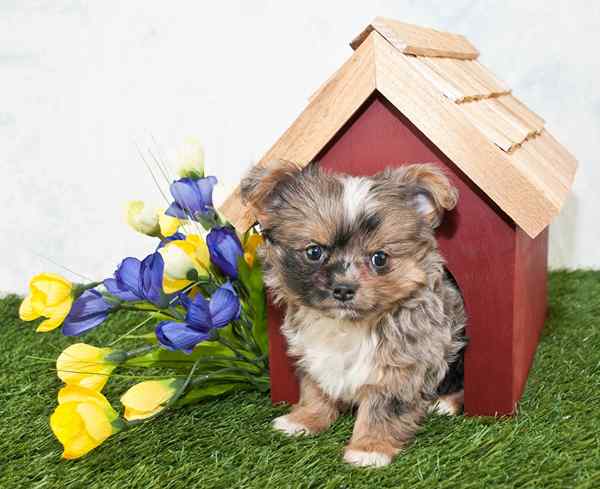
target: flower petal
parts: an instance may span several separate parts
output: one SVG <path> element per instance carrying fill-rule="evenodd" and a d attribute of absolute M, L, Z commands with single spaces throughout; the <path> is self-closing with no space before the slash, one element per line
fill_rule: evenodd
<path fill-rule="evenodd" d="M 68 299 L 58 305 L 51 308 L 46 308 L 44 311 L 44 315 L 50 317 L 40 323 L 36 330 L 38 332 L 47 332 L 58 328 L 63 322 L 69 313 L 72 307 L 73 299 L 69 297 Z"/>
<path fill-rule="evenodd" d="M 191 302 L 188 307 L 188 310 L 186 316 L 186 320 L 190 325 L 192 327 L 196 329 L 203 329 L 210 328 L 212 325 L 209 302 L 199 293 L 198 293 Z"/>
<path fill-rule="evenodd" d="M 167 237 L 171 236 L 176 233 L 180 225 L 180 220 L 164 213 L 163 209 L 159 214 L 159 220 L 160 232 L 162 236 Z"/>
<path fill-rule="evenodd" d="M 102 323 L 107 317 L 108 313 L 103 314 L 99 314 L 90 316 L 81 320 L 76 321 L 72 321 L 67 319 L 63 325 L 62 332 L 65 336 L 78 336 L 96 327 Z"/>
<path fill-rule="evenodd" d="M 143 234 L 151 236 L 158 236 L 160 231 L 159 224 L 159 214 L 157 210 L 141 201 L 132 201 L 128 203 L 126 217 L 128 224 L 135 230 Z"/>
<path fill-rule="evenodd" d="M 137 258 L 131 257 L 126 257 L 120 264 L 114 274 L 116 279 L 119 284 L 119 288 L 123 289 L 127 289 L 140 298 L 142 298 L 142 294 L 140 290 L 139 283 L 141 266 L 141 262 Z"/>
<path fill-rule="evenodd" d="M 141 299 L 138 296 L 127 288 L 121 283 L 113 278 L 108 278 L 103 281 L 103 284 L 108 292 L 108 293 L 121 300 L 126 301 L 137 301 Z"/>
<path fill-rule="evenodd" d="M 83 433 L 85 432 L 85 427 L 82 419 L 77 414 L 76 410 L 77 406 L 77 402 L 69 402 L 58 405 L 51 417 L 50 420 L 51 429 L 60 442 L 65 446 L 69 444 Z"/>
<path fill-rule="evenodd" d="M 44 273 L 36 276 L 31 280 L 30 287 L 32 292 L 36 291 L 40 293 L 44 296 L 44 301 L 45 305 L 50 306 L 55 305 L 67 299 L 71 295 L 72 287 L 71 283 L 59 275 L 48 273 Z"/>
<path fill-rule="evenodd" d="M 147 256 L 142 262 L 140 269 L 140 289 L 143 294 L 143 297 L 156 305 L 162 306 L 167 299 L 164 295 L 162 285 L 164 270 L 164 262 L 162 256 L 158 251 Z"/>
<path fill-rule="evenodd" d="M 171 241 L 182 240 L 186 239 L 186 237 L 183 233 L 177 232 L 172 235 L 165 238 L 160 242 L 157 248 L 157 251 L 163 247 Z"/>
<path fill-rule="evenodd" d="M 205 205 L 202 194 L 195 181 L 189 178 L 183 178 L 172 183 L 170 187 L 170 191 L 178 206 L 185 211 L 189 218 L 194 218 L 197 213 L 201 213 L 205 211 Z M 174 215 L 170 213 L 166 213 L 169 215 Z"/>
<path fill-rule="evenodd" d="M 97 405 L 93 403 L 79 403 L 76 408 L 77 412 L 82 419 L 87 432 L 96 442 L 101 443 L 113 433 L 113 428 L 111 423 L 107 416 L 106 412 Z"/>
<path fill-rule="evenodd" d="M 165 212 L 165 214 L 172 217 L 177 218 L 181 220 L 185 220 L 189 218 L 188 214 L 186 212 L 177 202 L 173 202 L 167 209 Z"/>
<path fill-rule="evenodd" d="M 101 293 L 95 290 L 87 290 L 74 302 L 69 315 L 69 319 L 84 318 L 106 312 L 112 308 L 111 304 L 107 302 L 101 294 Z"/>
<path fill-rule="evenodd" d="M 185 353 L 191 353 L 194 347 L 200 342 L 205 340 L 210 336 L 209 332 L 200 332 L 190 328 L 187 324 L 175 322 L 161 322 L 157 327 L 156 334 L 160 343 L 170 349 L 174 349 L 181 350 Z"/>
<path fill-rule="evenodd" d="M 163 278 L 163 289 L 166 294 L 172 294 L 177 292 L 183 289 L 192 283 L 190 280 L 182 279 L 173 279 L 169 277 L 166 273 Z"/>
<path fill-rule="evenodd" d="M 42 315 L 34 309 L 31 298 L 28 294 L 22 302 L 19 308 L 19 318 L 24 321 L 31 321 L 38 318 Z"/>
<path fill-rule="evenodd" d="M 209 249 L 211 261 L 227 276 L 236 279 L 238 275 L 237 268 L 238 258 L 243 255 L 243 249 L 235 231 L 228 227 L 215 227 L 207 234 L 206 242 Z"/>
<path fill-rule="evenodd" d="M 199 141 L 194 138 L 188 138 L 185 142 L 183 146 L 179 149 L 177 154 L 178 174 L 183 177 L 193 175 L 203 176 L 204 172 L 204 151 Z"/>
<path fill-rule="evenodd" d="M 117 365 L 104 359 L 112 350 L 109 348 L 99 348 L 83 343 L 77 343 L 69 346 L 60 354 L 56 361 L 57 376 L 67 385 L 75 385 L 98 391 L 102 390 L 108 379 L 110 374 Z"/>
<path fill-rule="evenodd" d="M 209 306 L 213 327 L 218 328 L 222 327 L 229 323 L 230 321 L 239 319 L 241 310 L 241 305 L 239 299 L 230 283 L 227 283 L 221 287 L 212 295 Z"/>
<path fill-rule="evenodd" d="M 94 290 L 87 290 L 75 301 L 69 313 L 64 322 L 62 331 L 65 336 L 76 336 L 101 324 L 106 318 L 112 306 L 106 301 L 98 291 Z"/>
<path fill-rule="evenodd" d="M 128 420 L 148 418 L 163 409 L 165 404 L 172 398 L 180 384 L 176 379 L 171 378 L 167 379 L 145 381 L 132 386 L 121 398 L 121 402 L 125 407 L 125 418 Z"/>
<path fill-rule="evenodd" d="M 256 254 L 257 248 L 263 243 L 263 239 L 260 234 L 256 233 L 251 235 L 247 240 L 244 246 L 244 257 L 249 267 L 253 266 Z"/>
<path fill-rule="evenodd" d="M 97 404 L 103 411 L 105 411 L 111 420 L 117 417 L 117 414 L 108 401 L 102 394 L 96 391 L 75 385 L 67 385 L 59 390 L 58 397 L 58 403 L 63 404 L 75 402 L 79 403 L 82 402 Z"/>
<path fill-rule="evenodd" d="M 177 240 L 169 243 L 159 250 L 164 262 L 164 268 L 165 276 L 175 279 L 185 279 L 188 273 L 195 268 L 194 255 L 194 247 L 185 241 Z"/>
<path fill-rule="evenodd" d="M 197 187 L 199 191 L 205 208 L 213 208 L 213 202 L 212 197 L 214 188 L 217 183 L 216 177 L 212 176 L 207 176 L 209 177 L 202 178 L 195 181 Z"/>

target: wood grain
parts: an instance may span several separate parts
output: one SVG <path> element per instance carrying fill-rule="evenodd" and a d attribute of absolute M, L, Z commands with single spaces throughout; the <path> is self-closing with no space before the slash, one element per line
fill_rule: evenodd
<path fill-rule="evenodd" d="M 501 88 L 484 73 L 482 65 L 451 59 L 422 62 L 418 57 L 403 54 L 377 31 L 371 30 L 348 61 L 316 92 L 303 112 L 257 164 L 264 165 L 274 159 L 281 158 L 303 165 L 308 164 L 352 117 L 360 106 L 375 92 L 381 93 L 404 114 L 532 238 L 538 235 L 558 213 L 568 193 L 577 164 L 574 158 L 550 135 L 534 140 L 543 130 L 544 121 L 511 94 L 490 93 L 473 101 L 464 101 L 465 93 Z M 241 204 L 239 186 L 219 209 L 238 230 L 244 231 L 254 223 L 254 216 Z M 520 147 L 527 144 L 532 139 L 534 144 L 520 153 Z M 443 66 L 449 82 L 435 66 Z"/>
<path fill-rule="evenodd" d="M 381 35 L 392 45 L 402 53 L 423 56 L 456 58 L 461 59 L 476 59 L 480 53 L 464 36 L 413 25 L 382 17 L 377 17 L 349 44 L 356 50 L 368 37 L 372 31 L 376 31 Z"/>
<path fill-rule="evenodd" d="M 460 104 L 459 108 L 471 122 L 474 125 L 492 142 L 506 152 L 512 151 L 527 139 L 539 133 L 542 128 L 534 127 L 508 109 L 502 101 L 509 96 L 501 96 L 488 99 L 483 99 Z"/>
<path fill-rule="evenodd" d="M 423 83 L 424 79 L 401 54 L 381 37 L 375 34 L 376 74 L 378 91 L 408 118 L 515 221 L 530 237 L 534 237 L 542 231 L 559 211 L 560 205 L 538 185 L 538 180 L 543 177 L 526 168 L 517 168 L 500 148 L 490 142 L 482 132 L 466 118 L 459 105 L 443 97 L 429 84 Z"/>

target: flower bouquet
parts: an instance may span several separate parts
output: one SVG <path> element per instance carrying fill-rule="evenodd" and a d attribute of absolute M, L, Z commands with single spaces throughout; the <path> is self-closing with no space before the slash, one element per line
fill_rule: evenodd
<path fill-rule="evenodd" d="M 127 220 L 134 229 L 159 240 L 156 249 L 142 259 L 127 257 L 118 266 L 113 276 L 98 282 L 75 286 L 63 277 L 49 273 L 39 274 L 30 281 L 30 293 L 22 302 L 19 312 L 20 318 L 28 322 L 43 317 L 36 330 L 46 332 L 61 328 L 63 335 L 78 337 L 102 324 L 108 316 L 122 310 L 133 311 L 141 318 L 136 326 L 118 334 L 108 347 L 94 346 L 80 342 L 69 345 L 56 359 L 56 373 L 65 385 L 58 392 L 58 405 L 50 418 L 51 429 L 64 447 L 63 458 L 74 459 L 83 456 L 112 435 L 134 425 L 150 421 L 171 409 L 240 389 L 269 390 L 265 300 L 261 267 L 255 253 L 262 237 L 254 229 L 241 236 L 213 208 L 212 195 L 217 178 L 204 175 L 203 152 L 197 144 L 188 145 L 178 179 L 170 183 L 171 203 L 166 210 L 155 210 L 139 201 L 128 203 Z M 129 386 L 119 398 L 123 408 L 121 416 L 101 392 L 110 378 L 115 382 L 133 377 L 150 379 Z M 118 369 L 151 369 L 152 376 L 140 374 L 118 376 Z"/>

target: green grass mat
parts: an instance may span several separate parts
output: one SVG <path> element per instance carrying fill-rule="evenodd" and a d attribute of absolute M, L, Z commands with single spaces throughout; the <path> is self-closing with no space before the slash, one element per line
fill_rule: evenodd
<path fill-rule="evenodd" d="M 60 384 L 49 365 L 33 360 L 30 356 L 55 357 L 69 341 L 58 334 L 35 334 L 32 325 L 20 322 L 16 316 L 20 299 L 12 295 L 0 301 L 0 489 L 34 488 L 229 488 L 238 487 L 275 488 L 313 487 L 318 488 L 390 487 L 401 488 L 600 488 L 600 272 L 554 272 L 550 276 L 550 315 L 518 415 L 510 419 L 429 417 L 417 439 L 388 469 L 355 469 L 341 463 L 341 451 L 352 430 L 352 419 L 346 415 L 329 431 L 319 437 L 288 439 L 270 429 L 270 421 L 286 409 L 272 406 L 265 396 L 246 392 L 187 408 L 112 438 L 81 461 L 61 461 L 61 447 L 49 430 L 48 418 L 55 405 L 55 397 Z M 89 334 L 84 341 L 94 344 L 135 319 L 123 314 Z M 108 395 L 118 409 L 118 396 L 128 379 L 109 383 Z"/>

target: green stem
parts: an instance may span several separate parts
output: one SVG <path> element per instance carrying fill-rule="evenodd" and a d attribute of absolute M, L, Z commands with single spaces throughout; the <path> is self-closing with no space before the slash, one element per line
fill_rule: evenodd
<path fill-rule="evenodd" d="M 155 314 L 150 314 L 146 319 L 135 326 L 127 332 L 119 337 L 107 346 L 112 346 L 129 336 L 129 335 L 137 330 L 146 324 L 150 321 L 155 318 Z"/>
<path fill-rule="evenodd" d="M 140 312 L 152 312 L 164 315 L 176 321 L 180 321 L 181 319 L 171 313 L 164 310 L 160 310 L 155 308 L 143 308 L 121 303 L 116 306 L 114 310 L 126 310 Z"/>
<path fill-rule="evenodd" d="M 236 357 L 237 358 L 241 360 L 246 361 L 253 363 L 251 358 L 248 357 L 240 352 L 238 348 L 237 348 L 227 340 L 225 340 L 220 334 L 219 336 L 218 331 L 214 340 L 218 342 L 232 351 Z"/>
<path fill-rule="evenodd" d="M 166 364 L 171 364 L 175 363 L 186 364 L 192 364 L 196 362 L 200 365 L 213 362 L 226 362 L 242 364 L 248 367 L 258 370 L 257 374 L 260 375 L 266 371 L 261 363 L 254 360 L 250 360 L 240 359 L 224 355 L 211 355 L 209 356 L 203 356 L 195 360 L 148 360 L 147 364 L 154 365 L 163 363 Z M 143 362 L 137 362 L 132 365 L 134 367 L 139 366 L 143 366 Z"/>

